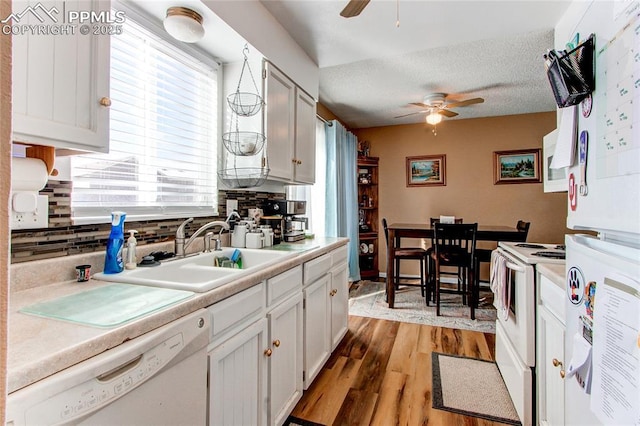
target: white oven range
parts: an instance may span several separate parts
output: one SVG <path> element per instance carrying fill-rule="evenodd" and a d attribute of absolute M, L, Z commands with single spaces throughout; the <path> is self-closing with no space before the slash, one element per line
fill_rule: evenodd
<path fill-rule="evenodd" d="M 534 417 L 535 346 L 536 264 L 547 263 L 564 264 L 564 246 L 551 244 L 499 242 L 497 252 L 505 258 L 506 290 L 509 296 L 505 300 L 505 309 L 501 310 L 496 297 L 493 302 L 498 310 L 496 325 L 496 361 L 523 426 L 534 425 Z"/>

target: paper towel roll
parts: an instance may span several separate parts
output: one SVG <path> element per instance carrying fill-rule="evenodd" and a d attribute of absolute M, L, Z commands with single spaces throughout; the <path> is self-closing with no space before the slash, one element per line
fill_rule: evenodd
<path fill-rule="evenodd" d="M 11 187 L 12 191 L 39 191 L 46 185 L 48 178 L 47 166 L 44 161 L 36 158 L 28 158 L 12 157 Z"/>

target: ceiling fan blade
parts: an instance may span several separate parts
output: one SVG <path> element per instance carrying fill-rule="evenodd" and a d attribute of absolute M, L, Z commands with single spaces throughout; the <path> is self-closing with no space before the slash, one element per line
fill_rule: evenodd
<path fill-rule="evenodd" d="M 420 111 L 411 113 L 398 116 L 394 117 L 395 118 L 400 118 L 413 115 L 419 114 L 423 114 L 429 112 L 428 110 L 423 110 L 425 111 Z"/>
<path fill-rule="evenodd" d="M 417 106 L 423 108 L 431 108 L 430 106 L 423 103 L 409 103 L 409 105 Z"/>
<path fill-rule="evenodd" d="M 371 0 L 350 0 L 346 7 L 340 12 L 340 15 L 346 18 L 354 17 L 359 15 Z"/>
<path fill-rule="evenodd" d="M 454 102 L 450 104 L 445 105 L 446 108 L 449 108 L 462 107 L 470 105 L 484 102 L 484 98 L 472 98 L 474 99 L 470 99 L 458 102 Z"/>
<path fill-rule="evenodd" d="M 441 109 L 437 112 L 444 116 L 449 117 L 454 117 L 458 115 L 456 112 L 445 109 Z"/>

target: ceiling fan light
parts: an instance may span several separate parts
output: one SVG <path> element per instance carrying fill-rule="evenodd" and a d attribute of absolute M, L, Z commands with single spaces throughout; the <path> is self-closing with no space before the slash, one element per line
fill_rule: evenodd
<path fill-rule="evenodd" d="M 190 9 L 183 7 L 172 7 L 167 10 L 166 17 L 163 24 L 165 29 L 171 36 L 180 41 L 188 43 L 193 43 L 199 41 L 203 37 L 205 32 L 202 24 L 203 20 L 202 16 L 198 13 Z"/>
<path fill-rule="evenodd" d="M 439 124 L 442 120 L 442 116 L 436 112 L 432 112 L 426 116 L 426 121 L 428 124 L 435 125 Z"/>

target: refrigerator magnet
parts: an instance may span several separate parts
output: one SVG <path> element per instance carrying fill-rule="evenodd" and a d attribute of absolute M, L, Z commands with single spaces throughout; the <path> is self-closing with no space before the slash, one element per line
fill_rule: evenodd
<path fill-rule="evenodd" d="M 579 192 L 581 196 L 586 196 L 588 193 L 588 188 L 586 179 L 587 177 L 587 164 L 588 142 L 588 132 L 585 130 L 580 133 L 579 144 L 579 159 L 580 177 L 580 181 Z"/>
<path fill-rule="evenodd" d="M 577 190 L 575 182 L 575 177 L 573 173 L 571 173 L 569 177 L 569 186 L 568 191 L 569 201 L 570 207 L 572 211 L 576 211 L 577 205 Z"/>
<path fill-rule="evenodd" d="M 584 277 L 580 269 L 574 266 L 569 269 L 567 273 L 567 287 L 566 289 L 569 300 L 573 305 L 580 305 L 582 302 L 584 297 L 585 289 Z"/>

